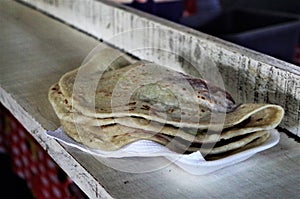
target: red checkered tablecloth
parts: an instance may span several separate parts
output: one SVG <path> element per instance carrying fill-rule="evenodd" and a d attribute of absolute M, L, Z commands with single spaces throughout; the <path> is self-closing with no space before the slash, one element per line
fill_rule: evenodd
<path fill-rule="evenodd" d="M 3 152 L 9 155 L 12 161 L 13 171 L 21 178 L 25 179 L 35 198 L 40 199 L 72 199 L 87 198 L 81 191 L 68 177 L 64 172 L 51 158 L 46 152 L 10 113 L 0 104 L 0 152 Z"/>

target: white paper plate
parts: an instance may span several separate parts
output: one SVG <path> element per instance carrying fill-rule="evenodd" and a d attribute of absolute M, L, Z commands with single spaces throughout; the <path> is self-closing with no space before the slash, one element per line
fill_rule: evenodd
<path fill-rule="evenodd" d="M 280 135 L 278 131 L 274 129 L 270 131 L 270 136 L 266 142 L 261 145 L 224 158 L 212 161 L 206 161 L 203 157 L 200 152 L 195 152 L 191 154 L 179 154 L 170 150 L 162 145 L 148 140 L 142 140 L 129 144 L 122 148 L 116 151 L 105 151 L 93 149 L 87 147 L 75 141 L 67 135 L 64 132 L 61 128 L 54 131 L 47 131 L 47 135 L 64 143 L 68 145 L 90 154 L 102 157 L 111 158 L 139 157 L 164 157 L 168 159 L 173 162 L 181 168 L 187 172 L 196 175 L 202 175 L 210 173 L 220 169 L 237 163 L 245 160 L 257 153 L 272 147 L 278 143 L 280 139 Z"/>

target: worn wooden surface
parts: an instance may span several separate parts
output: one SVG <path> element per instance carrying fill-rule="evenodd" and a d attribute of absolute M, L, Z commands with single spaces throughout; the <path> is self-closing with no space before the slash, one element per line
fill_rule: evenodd
<path fill-rule="evenodd" d="M 90 50 L 99 43 L 90 37 L 24 6 L 12 1 L 0 1 L 0 102 L 6 106 L 53 158 L 90 198 L 222 198 L 297 198 L 300 193 L 300 144 L 282 133 L 280 142 L 277 146 L 256 155 L 246 161 L 205 176 L 192 176 L 162 158 L 132 159 L 119 160 L 99 159 L 62 145 L 44 134 L 46 130 L 58 128 L 59 123 L 47 99 L 48 87 L 59 79 L 62 74 L 78 66 Z M 118 166 L 129 166 L 136 167 L 138 171 L 146 166 L 152 172 L 129 173 L 111 168 L 109 165 Z M 257 70 L 256 65 L 251 62 L 249 66 L 251 70 Z M 249 59 L 245 57 L 243 62 Z M 227 73 L 231 71 L 225 68 Z"/>
<path fill-rule="evenodd" d="M 117 5 L 109 1 L 101 0 L 82 0 L 78 1 L 70 0 L 20 0 L 30 4 L 45 12 L 62 20 L 94 36 L 119 47 L 139 57 L 153 61 L 163 65 L 169 65 L 176 69 L 196 70 L 207 79 L 210 79 L 216 83 L 224 82 L 226 89 L 232 93 L 237 102 L 266 102 L 278 104 L 285 108 L 286 116 L 281 126 L 300 137 L 300 67 L 278 60 L 273 58 L 209 36 L 188 28 L 180 26 L 152 16 L 143 14 L 140 12 L 135 12 L 131 9 Z M 215 78 L 218 74 L 222 75 L 219 78 Z"/>

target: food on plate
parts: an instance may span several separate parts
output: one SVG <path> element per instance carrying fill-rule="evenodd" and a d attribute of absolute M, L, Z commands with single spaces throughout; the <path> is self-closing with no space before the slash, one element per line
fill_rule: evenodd
<path fill-rule="evenodd" d="M 269 130 L 274 129 L 281 121 L 284 114 L 282 107 L 272 104 L 236 104 L 229 93 L 203 79 L 179 72 L 169 68 L 145 61 L 132 62 L 115 50 L 107 49 L 95 56 L 89 61 L 80 67 L 63 75 L 49 90 L 49 99 L 66 133 L 75 140 L 89 147 L 104 150 L 116 150 L 132 142 L 145 139 L 159 143 L 178 153 L 188 153 L 199 151 L 204 155 L 205 159 L 210 160 L 221 158 L 259 145 L 265 142 L 269 136 Z"/>

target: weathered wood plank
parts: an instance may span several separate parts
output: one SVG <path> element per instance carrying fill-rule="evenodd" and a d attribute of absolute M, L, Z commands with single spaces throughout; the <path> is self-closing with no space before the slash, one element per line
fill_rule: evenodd
<path fill-rule="evenodd" d="M 234 96 L 238 102 L 269 102 L 278 104 L 285 107 L 286 115 L 281 126 L 287 129 L 296 135 L 300 136 L 300 96 L 299 92 L 300 86 L 300 68 L 296 66 L 250 50 L 223 41 L 182 26 L 127 8 L 105 0 L 83 0 L 79 1 L 67 0 L 21 0 L 41 10 L 66 22 L 94 36 L 114 45 L 143 59 L 147 59 L 163 65 L 168 65 L 180 70 L 184 69 L 188 71 L 192 68 L 197 69 L 205 77 L 209 76 L 212 66 L 217 66 L 217 70 L 213 70 L 215 75 L 221 74 L 225 86 Z M 192 70 L 194 74 L 196 70 Z"/>
<path fill-rule="evenodd" d="M 280 142 L 276 147 L 258 154 L 246 161 L 221 170 L 210 175 L 202 176 L 193 176 L 189 174 L 162 158 L 140 158 L 113 160 L 115 159 L 99 159 L 63 145 L 45 135 L 45 131 L 59 127 L 59 122 L 47 99 L 48 88 L 61 77 L 64 73 L 77 67 L 90 50 L 99 43 L 90 37 L 24 6 L 11 1 L 0 1 L 0 102 L 6 106 L 53 158 L 90 198 L 222 198 L 296 198 L 300 193 L 299 185 L 300 181 L 300 144 L 282 133 Z M 129 173 L 114 169 L 116 166 L 123 169 L 129 166 L 145 170 L 145 165 L 152 170 L 147 172 Z M 256 62 L 252 62 L 245 56 L 239 61 L 256 71 Z M 187 54 L 191 51 L 184 51 L 187 57 L 196 57 L 198 53 Z M 221 57 L 222 53 L 212 53 L 214 59 Z M 256 81 L 250 74 L 244 74 L 248 77 Z M 232 70 L 224 68 L 228 74 Z M 235 58 L 230 61 L 236 63 Z M 182 34 L 182 40 L 186 39 Z M 181 44 L 178 40 L 176 45 Z"/>
<path fill-rule="evenodd" d="M 12 113 L 48 153 L 81 188 L 90 198 L 111 198 L 102 186 L 79 162 L 56 141 L 45 135 L 46 130 L 53 130 L 59 127 L 59 122 L 48 100 L 47 96 L 50 85 L 58 81 L 61 74 L 79 66 L 84 57 L 98 42 L 92 38 L 86 36 L 70 28 L 34 11 L 11 1 L 0 1 L 0 102 L 12 112 Z"/>

